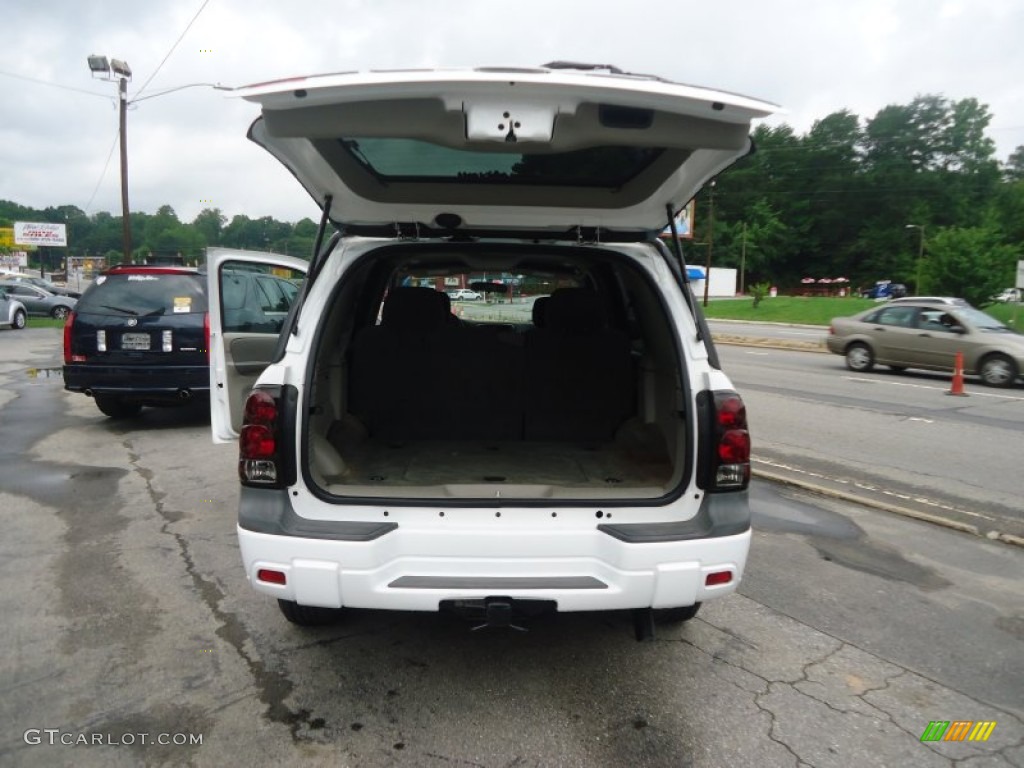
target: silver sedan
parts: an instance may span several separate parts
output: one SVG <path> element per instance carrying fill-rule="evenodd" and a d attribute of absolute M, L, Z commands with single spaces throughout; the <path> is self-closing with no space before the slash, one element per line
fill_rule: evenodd
<path fill-rule="evenodd" d="M 1024 371 L 1024 336 L 974 307 L 929 302 L 904 301 L 868 310 L 853 316 L 833 319 L 826 342 L 830 352 L 844 356 L 849 369 L 859 372 L 870 371 L 876 363 L 898 370 L 913 368 L 942 371 L 953 371 L 957 352 L 963 354 L 963 374 L 979 376 L 985 384 L 998 387 L 1010 387 Z"/>
<path fill-rule="evenodd" d="M 18 281 L 0 281 L 0 287 L 4 288 L 9 296 L 21 302 L 25 307 L 29 315 L 40 316 L 47 316 L 62 320 L 67 317 L 77 304 L 77 299 L 66 296 L 60 296 L 33 285 Z"/>
<path fill-rule="evenodd" d="M 26 324 L 27 311 L 24 305 L 16 299 L 7 295 L 6 289 L 0 285 L 0 327 L 9 327 L 16 330 L 24 328 Z"/>

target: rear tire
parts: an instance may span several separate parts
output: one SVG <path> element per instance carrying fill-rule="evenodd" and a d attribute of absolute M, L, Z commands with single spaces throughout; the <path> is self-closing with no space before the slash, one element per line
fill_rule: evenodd
<path fill-rule="evenodd" d="M 110 395 L 95 395 L 94 399 L 99 410 L 108 417 L 115 419 L 129 418 L 139 414 L 142 407 L 139 403 L 127 401 L 119 397 Z"/>
<path fill-rule="evenodd" d="M 698 613 L 701 603 L 698 602 L 690 606 L 661 609 L 655 609 L 653 612 L 655 622 L 659 624 L 674 624 L 686 622 L 694 618 Z"/>
<path fill-rule="evenodd" d="M 979 376 L 986 385 L 994 387 L 1009 387 L 1014 383 L 1019 373 L 1013 360 L 1005 355 L 993 354 L 985 358 L 981 363 L 979 369 Z"/>
<path fill-rule="evenodd" d="M 26 313 L 22 310 L 16 310 L 12 324 L 12 329 L 19 330 L 25 328 L 27 320 Z"/>
<path fill-rule="evenodd" d="M 342 618 L 343 610 L 339 609 L 300 605 L 293 601 L 278 599 L 278 606 L 284 616 L 290 623 L 300 626 L 323 626 L 337 623 Z"/>
<path fill-rule="evenodd" d="M 846 350 L 845 357 L 846 364 L 849 369 L 856 372 L 868 372 L 874 367 L 874 355 L 870 348 L 865 344 L 859 342 L 850 345 Z"/>

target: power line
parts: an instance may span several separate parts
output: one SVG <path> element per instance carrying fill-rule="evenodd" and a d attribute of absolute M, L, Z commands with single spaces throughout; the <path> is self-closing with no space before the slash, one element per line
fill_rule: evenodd
<path fill-rule="evenodd" d="M 114 151 L 117 146 L 119 136 L 119 132 L 116 133 L 102 171 L 91 196 L 85 208 L 84 213 L 88 214 L 91 207 L 98 192 L 98 190 L 104 178 Z"/>
<path fill-rule="evenodd" d="M 0 75 L 6 76 L 59 89 L 81 93 L 88 95 L 95 96 L 109 100 L 109 95 L 68 86 L 57 83 L 42 80 L 6 71 L 0 71 Z"/>
<path fill-rule="evenodd" d="M 150 76 L 134 95 L 132 100 L 137 100 L 139 96 L 156 76 L 185 36 L 190 28 L 208 4 L 209 0 L 204 0 L 202 4 L 157 67 Z"/>

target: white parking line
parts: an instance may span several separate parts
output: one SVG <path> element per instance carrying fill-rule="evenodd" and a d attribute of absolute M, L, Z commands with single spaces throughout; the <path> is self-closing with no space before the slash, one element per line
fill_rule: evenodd
<path fill-rule="evenodd" d="M 942 387 L 904 382 L 888 381 L 879 379 L 848 376 L 843 377 L 850 381 L 880 385 L 886 385 L 900 387 L 916 388 L 937 391 L 948 391 L 948 387 Z M 969 394 L 972 396 L 987 397 L 1015 401 L 1024 402 L 1024 397 L 1019 396 L 977 391 L 972 390 Z"/>

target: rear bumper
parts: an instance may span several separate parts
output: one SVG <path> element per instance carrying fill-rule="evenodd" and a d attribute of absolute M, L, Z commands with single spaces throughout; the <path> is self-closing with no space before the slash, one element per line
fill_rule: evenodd
<path fill-rule="evenodd" d="M 187 396 L 209 397 L 209 366 L 143 366 L 72 364 L 63 367 L 65 390 L 89 394 L 115 395 L 128 399 L 155 401 L 179 401 Z"/>
<path fill-rule="evenodd" d="M 399 525 L 368 523 L 331 524 L 333 536 L 311 521 L 308 530 L 272 533 L 239 526 L 237 530 L 246 577 L 257 591 L 308 606 L 437 611 L 443 601 L 480 599 L 499 596 L 520 600 L 553 600 L 560 612 L 681 607 L 723 596 L 735 591 L 742 577 L 751 539 L 750 524 L 719 527 L 709 536 L 668 536 L 657 526 L 639 526 L 639 532 L 589 525 L 560 526 L 544 524 L 538 517 L 528 524 L 510 510 L 499 519 L 490 514 L 471 521 L 471 513 L 461 519 L 451 511 L 442 519 L 425 511 L 421 523 L 407 519 Z M 285 584 L 269 583 L 258 578 L 261 568 L 285 574 Z M 707 575 L 726 571 L 733 575 L 727 584 L 706 585 Z"/>

